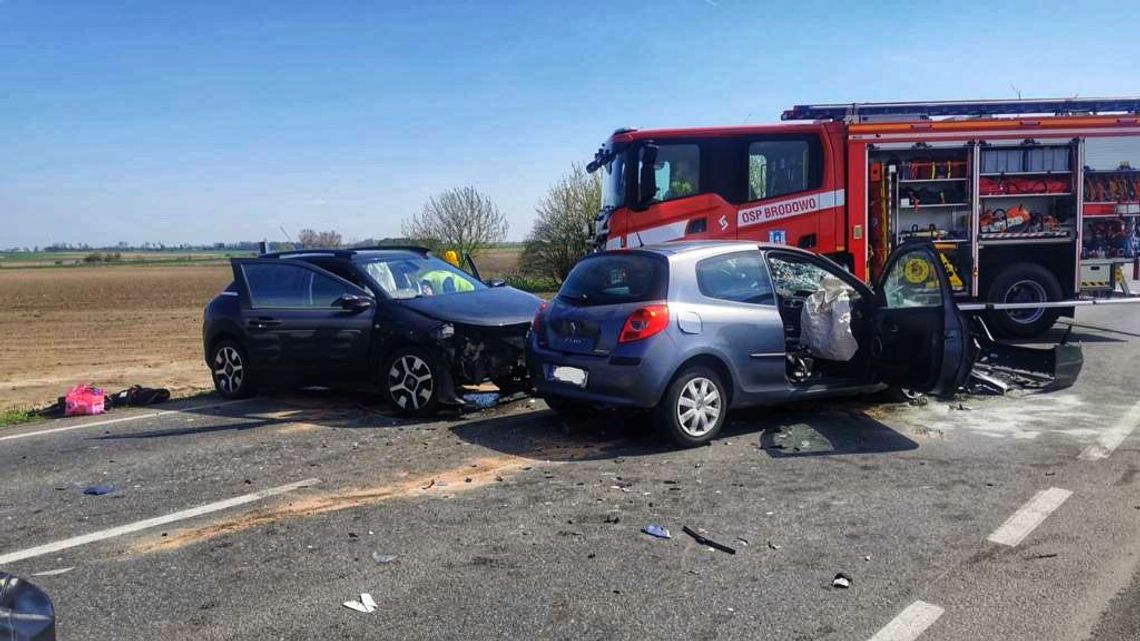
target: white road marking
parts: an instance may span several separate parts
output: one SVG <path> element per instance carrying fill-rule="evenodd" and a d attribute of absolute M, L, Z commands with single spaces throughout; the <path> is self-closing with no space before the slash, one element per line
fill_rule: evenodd
<path fill-rule="evenodd" d="M 1051 488 L 1040 492 L 1016 512 L 1000 527 L 986 539 L 991 542 L 1012 547 L 1017 545 L 1030 533 L 1043 522 L 1046 517 L 1063 503 L 1073 492 L 1057 488 Z"/>
<path fill-rule="evenodd" d="M 912 641 L 918 637 L 944 613 L 944 608 L 921 601 L 915 601 L 901 612 L 890 622 L 871 637 L 870 641 Z"/>
<path fill-rule="evenodd" d="M 0 442 L 63 432 L 86 428 L 110 425 L 149 418 L 153 418 L 173 413 L 188 412 L 225 406 L 245 402 L 252 399 L 239 399 L 234 400 L 176 409 L 163 410 L 124 417 L 101 420 L 74 425 L 70 425 L 19 434 L 0 437 Z"/>
<path fill-rule="evenodd" d="M 0 567 L 9 563 L 54 553 L 67 549 L 120 536 L 250 503 L 297 489 L 311 486 L 320 483 L 319 479 L 311 478 L 300 481 L 184 510 L 170 514 L 62 540 L 47 544 L 5 554 L 0 556 Z"/>
<path fill-rule="evenodd" d="M 1130 408 L 1120 420 L 1106 431 L 1102 432 L 1097 442 L 1089 446 L 1078 456 L 1079 460 L 1093 461 L 1107 458 L 1132 432 L 1140 422 L 1140 401 Z"/>

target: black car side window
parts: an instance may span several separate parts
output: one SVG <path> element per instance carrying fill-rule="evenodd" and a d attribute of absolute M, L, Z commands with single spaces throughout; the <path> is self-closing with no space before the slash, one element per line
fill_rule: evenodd
<path fill-rule="evenodd" d="M 775 301 L 772 284 L 760 252 L 747 251 L 729 254 L 703 260 L 696 264 L 696 276 L 699 290 L 706 297 L 753 304 L 773 305 Z"/>
<path fill-rule="evenodd" d="M 255 308 L 333 308 L 333 303 L 348 292 L 347 286 L 332 278 L 296 265 L 284 264 L 255 263 L 242 265 L 242 269 L 249 293 L 251 305 Z"/>

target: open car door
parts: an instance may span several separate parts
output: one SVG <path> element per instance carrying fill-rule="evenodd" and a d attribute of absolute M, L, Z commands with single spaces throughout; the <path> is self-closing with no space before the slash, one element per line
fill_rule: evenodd
<path fill-rule="evenodd" d="M 938 395 L 953 393 L 968 378 L 976 353 L 965 318 L 955 303 L 949 280 L 931 243 L 915 242 L 898 247 L 889 257 L 880 280 L 876 285 L 873 319 L 872 357 L 879 380 L 915 391 Z"/>

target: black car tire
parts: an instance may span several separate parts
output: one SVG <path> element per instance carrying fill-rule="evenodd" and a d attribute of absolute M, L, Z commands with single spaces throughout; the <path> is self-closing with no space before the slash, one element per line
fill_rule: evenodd
<path fill-rule="evenodd" d="M 717 435 L 724 424 L 728 409 L 728 398 L 723 382 L 716 372 L 704 366 L 692 366 L 677 375 L 667 389 L 661 400 L 654 410 L 653 423 L 661 435 L 682 447 L 693 447 L 705 444 Z M 694 414 L 687 414 L 691 409 Z"/>
<path fill-rule="evenodd" d="M 987 294 L 987 301 L 996 303 L 1015 302 L 1024 297 L 1034 298 L 1033 302 L 1062 300 L 1061 287 L 1055 276 L 1043 266 L 1032 263 L 1016 263 L 1005 268 L 990 284 Z M 1060 314 L 1060 309 L 1038 309 L 1034 310 L 997 310 L 989 312 L 995 333 L 1002 337 L 1019 338 L 1032 337 L 1041 334 L 1053 326 Z"/>
<path fill-rule="evenodd" d="M 384 396 L 400 414 L 407 416 L 431 416 L 437 412 L 440 405 L 441 377 L 448 375 L 433 353 L 423 347 L 409 346 L 394 351 L 383 362 L 379 377 Z"/>
<path fill-rule="evenodd" d="M 557 396 L 545 396 L 543 399 L 550 409 L 559 415 L 568 416 L 582 416 L 590 413 L 594 408 L 587 403 Z"/>
<path fill-rule="evenodd" d="M 225 398 L 236 399 L 249 397 L 255 393 L 253 370 L 252 365 L 245 350 L 238 342 L 226 339 L 215 343 L 211 351 L 210 365 L 212 377 L 216 391 Z"/>

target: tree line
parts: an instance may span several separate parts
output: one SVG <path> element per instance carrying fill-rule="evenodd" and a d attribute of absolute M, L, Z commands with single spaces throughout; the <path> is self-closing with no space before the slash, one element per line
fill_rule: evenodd
<path fill-rule="evenodd" d="M 589 174 L 579 165 L 572 165 L 571 170 L 552 186 L 536 207 L 533 225 L 524 242 L 519 268 L 523 275 L 562 282 L 576 262 L 589 251 L 585 229 L 601 208 L 601 179 L 599 174 Z M 461 256 L 466 253 L 476 258 L 488 248 L 504 241 L 509 231 L 509 224 L 504 214 L 490 197 L 470 185 L 446 190 L 429 198 L 420 211 L 402 221 L 401 230 L 407 241 L 428 247 L 439 254 L 447 250 L 455 250 Z M 304 229 L 298 235 L 298 243 L 305 247 L 335 248 L 345 246 L 339 232 Z"/>

